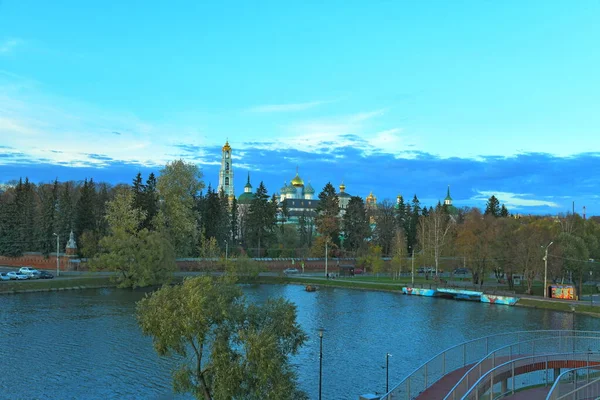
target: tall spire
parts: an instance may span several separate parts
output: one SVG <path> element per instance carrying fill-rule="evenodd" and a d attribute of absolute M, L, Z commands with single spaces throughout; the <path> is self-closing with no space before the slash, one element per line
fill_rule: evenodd
<path fill-rule="evenodd" d="M 250 174 L 248 170 L 247 183 L 248 184 L 250 184 Z"/>

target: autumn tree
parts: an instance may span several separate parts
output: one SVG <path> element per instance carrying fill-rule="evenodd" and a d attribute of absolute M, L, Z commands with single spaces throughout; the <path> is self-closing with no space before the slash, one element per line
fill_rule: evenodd
<path fill-rule="evenodd" d="M 465 221 L 458 229 L 456 240 L 457 247 L 461 253 L 469 262 L 472 271 L 473 283 L 483 285 L 486 274 L 494 261 L 494 257 L 493 246 L 495 238 L 495 232 L 494 217 L 482 215 L 478 209 L 472 209 L 465 217 Z"/>
<path fill-rule="evenodd" d="M 393 203 L 388 200 L 385 200 L 379 204 L 375 213 L 375 221 L 374 238 L 378 245 L 382 247 L 382 251 L 384 255 L 390 255 L 392 251 L 393 243 L 396 230 L 396 209 Z"/>
<path fill-rule="evenodd" d="M 316 210 L 315 225 L 318 233 L 325 238 L 326 242 L 334 244 L 338 249 L 340 244 L 339 238 L 340 234 L 339 201 L 335 189 L 329 181 L 319 194 L 319 202 Z"/>

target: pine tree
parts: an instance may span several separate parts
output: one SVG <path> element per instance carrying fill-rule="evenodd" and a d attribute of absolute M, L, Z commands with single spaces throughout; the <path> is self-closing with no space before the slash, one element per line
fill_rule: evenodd
<path fill-rule="evenodd" d="M 237 199 L 234 197 L 231 204 L 229 219 L 230 221 L 230 232 L 231 232 L 229 240 L 233 247 L 237 243 L 238 235 L 238 208 Z"/>
<path fill-rule="evenodd" d="M 73 203 L 73 189 L 72 182 L 65 182 L 59 195 L 58 204 L 56 233 L 59 233 L 61 246 L 63 249 L 68 239 L 70 231 L 74 228 L 73 224 L 74 220 Z"/>
<path fill-rule="evenodd" d="M 486 207 L 484 214 L 485 215 L 491 215 L 494 217 L 500 217 L 501 213 L 500 204 L 498 199 L 493 195 L 487 200 Z"/>
<path fill-rule="evenodd" d="M 335 189 L 329 181 L 319 194 L 319 202 L 316 210 L 315 224 L 318 232 L 321 236 L 325 236 L 328 241 L 339 247 L 340 243 L 339 239 L 340 233 L 339 201 Z"/>
<path fill-rule="evenodd" d="M 510 215 L 508 209 L 504 206 L 506 205 L 502 204 L 500 212 L 500 216 L 503 217 L 508 217 Z"/>
<path fill-rule="evenodd" d="M 87 231 L 94 233 L 96 232 L 96 217 L 95 213 L 97 208 L 96 191 L 93 179 L 88 180 L 86 179 L 80 190 L 80 196 L 76 204 L 75 217 L 75 229 L 76 241 L 78 241 L 83 233 Z"/>
<path fill-rule="evenodd" d="M 20 240 L 18 208 L 15 202 L 15 190 L 13 188 L 2 196 L 2 202 L 0 205 L 0 254 L 7 256 L 14 257 L 22 255 L 22 243 Z"/>
<path fill-rule="evenodd" d="M 262 180 L 250 204 L 248 216 L 248 236 L 249 243 L 257 246 L 258 256 L 261 256 L 261 249 L 264 245 L 268 245 L 267 241 L 272 238 L 277 221 L 276 211 L 269 200 L 266 188 Z"/>
<path fill-rule="evenodd" d="M 141 210 L 145 211 L 146 206 L 145 195 L 145 186 L 143 183 L 142 176 L 139 171 L 134 179 L 132 184 L 133 202 L 133 207 Z"/>
<path fill-rule="evenodd" d="M 395 211 L 396 223 L 397 227 L 400 228 L 404 229 L 405 220 L 406 216 L 406 206 L 404 200 L 402 196 L 399 196 Z"/>
<path fill-rule="evenodd" d="M 55 251 L 55 239 L 53 236 L 55 229 L 57 215 L 58 199 L 58 191 L 59 185 L 57 180 L 55 180 L 52 186 L 46 185 L 40 186 L 40 195 L 42 203 L 40 234 L 40 242 L 42 245 L 42 251 L 44 255 L 48 255 L 53 251 Z"/>
<path fill-rule="evenodd" d="M 142 224 L 143 227 L 150 230 L 153 229 L 153 222 L 158 212 L 159 208 L 159 197 L 157 191 L 157 182 L 154 173 L 150 173 L 143 190 L 144 198 L 144 206 L 143 208 L 146 213 L 146 216 Z"/>
<path fill-rule="evenodd" d="M 370 231 L 369 220 L 367 216 L 364 202 L 362 198 L 357 196 L 352 196 L 347 204 L 346 211 L 343 217 L 344 237 L 345 249 L 355 252 L 359 250 L 365 245 L 367 237 L 370 237 Z"/>

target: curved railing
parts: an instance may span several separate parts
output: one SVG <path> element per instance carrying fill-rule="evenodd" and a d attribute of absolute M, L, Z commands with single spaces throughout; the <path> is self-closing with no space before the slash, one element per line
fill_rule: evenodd
<path fill-rule="evenodd" d="M 600 398 L 600 366 L 586 366 L 584 367 L 570 369 L 560 374 L 555 381 L 548 394 L 545 400 L 581 399 Z"/>
<path fill-rule="evenodd" d="M 535 331 L 519 331 L 496 334 L 464 342 L 451 347 L 435 355 L 416 369 L 387 393 L 382 396 L 380 400 L 397 400 L 401 399 L 412 400 L 440 379 L 451 372 L 457 373 L 461 369 L 465 369 L 460 374 L 461 379 L 477 363 L 498 349 L 512 345 L 516 345 L 538 339 L 561 336 L 570 331 L 558 330 L 539 330 Z M 572 335 L 582 335 L 587 336 L 600 335 L 595 331 L 573 331 Z M 474 382 L 473 377 L 468 382 Z"/>
<path fill-rule="evenodd" d="M 600 333 L 587 331 L 559 331 L 557 336 L 539 338 L 522 341 L 502 347 L 492 352 L 471 367 L 446 395 L 443 400 L 453 400 L 462 398 L 469 390 L 471 384 L 481 378 L 483 374 L 499 365 L 499 364 L 525 356 L 531 356 L 558 353 L 571 351 L 573 352 L 587 350 L 591 351 L 594 348 L 600 351 Z"/>
<path fill-rule="evenodd" d="M 505 397 L 510 394 L 514 394 L 517 390 L 543 383 L 548 381 L 548 371 L 563 363 L 587 363 L 588 367 L 591 363 L 600 364 L 600 353 L 592 353 L 588 352 L 574 353 L 569 352 L 535 356 L 524 357 L 506 362 L 488 371 L 473 385 L 462 399 L 467 400 L 493 399 Z M 517 388 L 515 376 L 530 373 L 537 377 L 534 381 L 530 381 L 523 387 Z"/>

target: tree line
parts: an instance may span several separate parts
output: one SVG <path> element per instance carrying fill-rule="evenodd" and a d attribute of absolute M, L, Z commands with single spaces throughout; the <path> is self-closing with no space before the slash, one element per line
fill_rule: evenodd
<path fill-rule="evenodd" d="M 594 265 L 589 259 L 599 259 L 600 228 L 596 221 L 582 219 L 578 214 L 568 214 L 555 217 L 533 216 L 514 218 L 494 195 L 489 198 L 484 211 L 467 207 L 456 209 L 440 203 L 427 207 L 414 195 L 410 202 L 400 197 L 396 203 L 386 200 L 369 208 L 361 197 L 352 196 L 342 213 L 334 185 L 327 183 L 318 195 L 319 201 L 314 213 L 306 212 L 299 216 L 296 224 L 289 224 L 290 210 L 281 206 L 275 194 L 270 194 L 262 181 L 249 204 L 241 204 L 210 187 L 205 187 L 200 170 L 196 165 L 177 160 L 145 178 L 139 172 L 129 184 L 111 185 L 86 178 L 83 182 L 58 182 L 34 184 L 26 178 L 13 183 L 0 196 L 0 255 L 19 256 L 26 252 L 40 252 L 47 255 L 56 250 L 56 234 L 60 236 L 62 252 L 70 232 L 74 232 L 78 245 L 78 254 L 99 266 L 121 264 L 123 281 L 147 269 L 145 263 L 154 262 L 156 267 L 141 281 L 152 282 L 163 272 L 173 270 L 175 258 L 196 257 L 221 258 L 226 250 L 233 256 L 270 257 L 325 257 L 325 247 L 330 257 L 355 257 L 360 264 L 374 272 L 387 272 L 397 276 L 407 271 L 413 259 L 417 264 L 434 266 L 436 271 L 449 266 L 465 266 L 472 270 L 474 283 L 482 284 L 491 271 L 512 283 L 512 274 L 522 274 L 530 290 L 534 280 L 543 273 L 545 248 L 549 243 L 547 264 L 549 277 L 555 281 L 573 280 L 579 288 L 589 277 Z M 151 255 L 130 253 L 137 249 L 147 249 Z M 382 257 L 389 257 L 392 262 L 381 262 Z"/>

